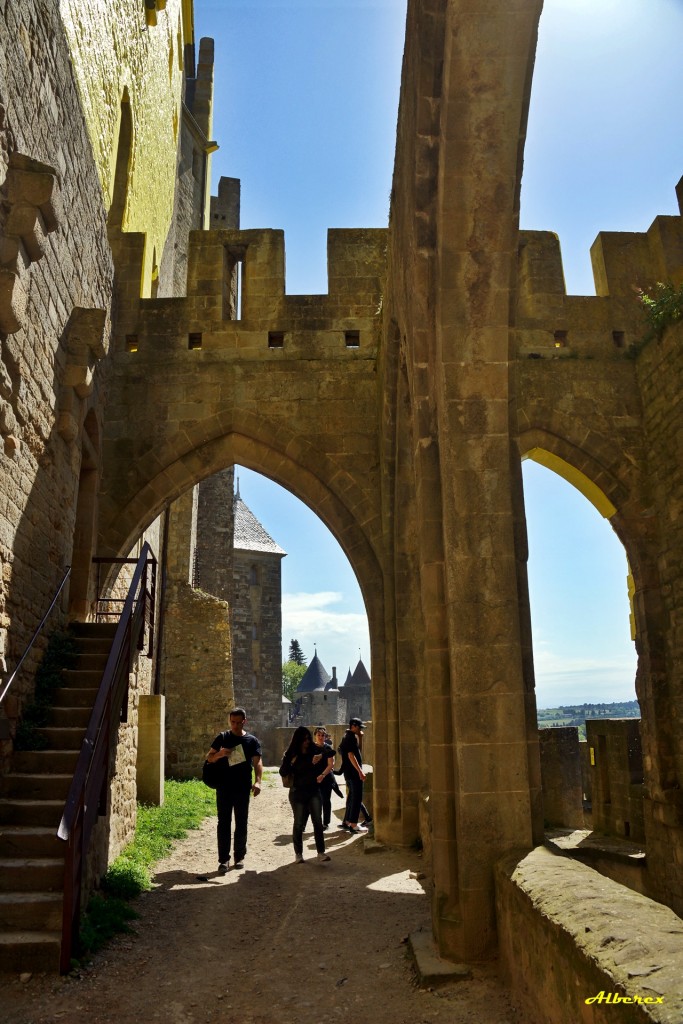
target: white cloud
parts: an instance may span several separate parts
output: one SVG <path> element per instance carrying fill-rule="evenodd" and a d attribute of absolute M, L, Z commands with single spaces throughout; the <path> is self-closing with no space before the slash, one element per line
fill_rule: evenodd
<path fill-rule="evenodd" d="M 348 667 L 354 669 L 360 655 L 369 670 L 370 664 L 370 651 L 367 619 L 364 613 L 335 610 L 334 606 L 344 601 L 344 595 L 334 591 L 323 591 L 314 593 L 285 593 L 282 597 L 282 618 L 283 660 L 287 657 L 290 640 L 296 638 L 310 663 L 317 645 L 318 656 L 329 673 L 334 665 L 338 670 L 338 677 L 343 681 Z"/>
<path fill-rule="evenodd" d="M 534 655 L 537 704 L 539 708 L 582 703 L 601 703 L 635 699 L 634 685 L 636 665 L 635 651 L 632 658 L 605 659 L 586 657 L 568 657 L 560 655 L 541 644 L 534 644 Z"/>

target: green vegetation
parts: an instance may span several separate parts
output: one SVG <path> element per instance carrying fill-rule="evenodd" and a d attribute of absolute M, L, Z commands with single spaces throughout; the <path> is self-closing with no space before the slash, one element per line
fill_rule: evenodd
<path fill-rule="evenodd" d="M 289 660 L 283 663 L 282 668 L 282 687 L 283 695 L 290 701 L 294 699 L 294 695 L 306 671 L 306 665 Z"/>
<path fill-rule="evenodd" d="M 72 634 L 58 629 L 49 638 L 46 649 L 35 673 L 35 687 L 33 700 L 23 707 L 14 742 L 14 749 L 19 750 L 35 750 L 44 749 L 47 745 L 47 740 L 38 730 L 47 724 L 55 690 L 63 684 L 62 671 L 75 665 L 77 658 L 77 643 Z"/>
<path fill-rule="evenodd" d="M 162 807 L 139 805 L 134 839 L 113 863 L 101 880 L 101 892 L 92 895 L 81 924 L 77 954 L 82 959 L 101 949 L 116 933 L 131 931 L 129 922 L 139 916 L 127 902 L 152 887 L 152 869 L 154 864 L 168 853 L 176 841 L 183 838 L 189 830 L 198 828 L 204 818 L 215 813 L 215 795 L 201 781 L 192 779 L 183 781 L 169 780 L 165 783 L 165 801 Z"/>
<path fill-rule="evenodd" d="M 643 340 L 648 341 L 654 338 L 660 338 L 667 327 L 683 319 L 683 285 L 677 287 L 670 283 L 657 282 L 652 295 L 640 290 L 638 296 L 647 321 L 650 326 L 650 330 Z"/>
<path fill-rule="evenodd" d="M 608 718 L 640 718 L 640 709 L 637 701 L 626 701 L 610 703 L 595 703 L 541 709 L 537 709 L 537 721 L 539 729 L 547 728 L 576 726 L 579 730 L 580 739 L 586 740 L 585 720 L 603 717 Z"/>

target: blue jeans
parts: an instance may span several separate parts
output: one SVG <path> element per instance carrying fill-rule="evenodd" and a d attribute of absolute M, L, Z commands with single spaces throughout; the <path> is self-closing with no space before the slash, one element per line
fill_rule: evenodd
<path fill-rule="evenodd" d="M 312 795 L 293 788 L 289 792 L 289 798 L 294 817 L 293 830 L 293 843 L 295 854 L 303 855 L 303 833 L 309 814 L 312 820 L 313 825 L 316 849 L 318 853 L 325 853 L 325 847 L 322 817 L 322 803 L 319 791 Z"/>
<path fill-rule="evenodd" d="M 363 782 L 355 770 L 344 774 L 345 781 L 348 788 L 346 809 L 345 816 L 345 821 L 350 824 L 357 824 L 361 808 L 363 793 Z"/>
<path fill-rule="evenodd" d="M 244 859 L 247 851 L 247 830 L 251 788 L 234 792 L 221 787 L 216 790 L 216 802 L 218 819 L 217 826 L 218 855 L 219 863 L 227 863 L 230 857 L 231 847 L 232 818 L 234 813 L 235 824 L 234 833 L 234 859 L 237 864 Z"/>

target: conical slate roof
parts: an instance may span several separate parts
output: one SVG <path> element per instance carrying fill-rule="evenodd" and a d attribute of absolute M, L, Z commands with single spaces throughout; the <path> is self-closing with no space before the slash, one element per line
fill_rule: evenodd
<path fill-rule="evenodd" d="M 351 679 L 352 684 L 356 686 L 365 686 L 369 687 L 371 684 L 371 679 L 361 659 L 359 661 Z"/>
<path fill-rule="evenodd" d="M 271 538 L 241 498 L 238 492 L 234 497 L 234 550 L 261 552 L 285 556 L 286 552 Z"/>
<path fill-rule="evenodd" d="M 344 682 L 343 686 L 347 686 L 349 684 L 353 682 L 351 670 L 349 666 L 349 668 L 347 674 L 347 676 Z"/>
<path fill-rule="evenodd" d="M 331 678 L 320 661 L 316 652 L 301 681 L 295 693 L 306 693 L 324 689 Z"/>

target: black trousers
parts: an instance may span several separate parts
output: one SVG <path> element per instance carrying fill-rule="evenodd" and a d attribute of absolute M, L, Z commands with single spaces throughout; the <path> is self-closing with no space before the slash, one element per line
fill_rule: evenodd
<path fill-rule="evenodd" d="M 220 863 L 227 863 L 230 859 L 232 832 L 232 820 L 234 814 L 234 859 L 236 863 L 243 860 L 247 851 L 247 832 L 251 787 L 235 791 L 220 787 L 216 791 L 216 802 L 218 819 L 217 826 L 218 858 Z"/>
<path fill-rule="evenodd" d="M 345 821 L 351 824 L 357 824 L 362 803 L 363 793 L 363 783 L 355 769 L 353 772 L 344 774 L 345 781 L 348 788 L 347 801 L 345 816 Z"/>

